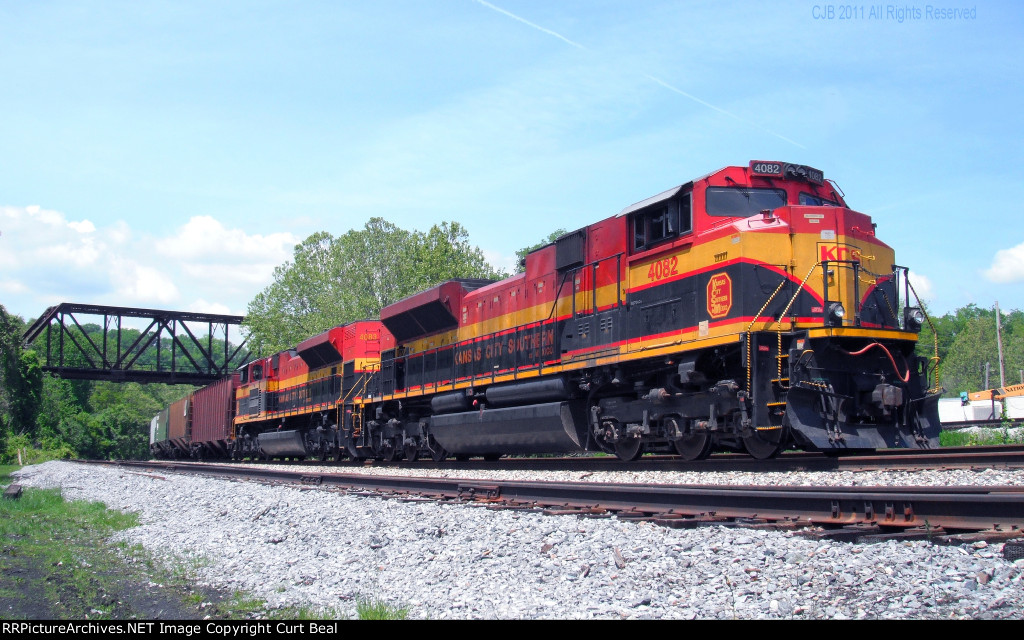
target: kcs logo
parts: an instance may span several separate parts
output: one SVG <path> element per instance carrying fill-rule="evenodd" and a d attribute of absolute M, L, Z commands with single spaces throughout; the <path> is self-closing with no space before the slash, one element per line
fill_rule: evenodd
<path fill-rule="evenodd" d="M 837 244 L 831 245 L 819 244 L 820 257 L 820 261 L 858 260 L 860 256 L 860 250 L 855 247 Z"/>

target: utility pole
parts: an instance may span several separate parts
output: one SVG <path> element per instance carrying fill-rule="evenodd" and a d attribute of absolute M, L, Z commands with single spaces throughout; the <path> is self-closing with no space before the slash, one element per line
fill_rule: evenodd
<path fill-rule="evenodd" d="M 998 301 L 995 301 L 996 330 L 997 336 L 998 361 L 1000 382 L 1000 388 L 1005 387 L 1005 378 L 1003 352 L 1001 338 L 1001 324 L 1000 311 Z"/>

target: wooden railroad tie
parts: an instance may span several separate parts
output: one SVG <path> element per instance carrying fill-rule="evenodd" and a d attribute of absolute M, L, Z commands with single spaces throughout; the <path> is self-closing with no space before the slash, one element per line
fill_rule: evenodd
<path fill-rule="evenodd" d="M 20 498 L 22 493 L 23 487 L 19 484 L 11 484 L 4 490 L 3 497 L 6 499 L 16 500 Z"/>

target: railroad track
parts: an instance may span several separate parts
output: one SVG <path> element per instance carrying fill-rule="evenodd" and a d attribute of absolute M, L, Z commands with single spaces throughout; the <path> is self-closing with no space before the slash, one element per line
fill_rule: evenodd
<path fill-rule="evenodd" d="M 705 472 L 736 471 L 762 472 L 805 471 L 851 471 L 957 469 L 1024 469 L 1024 445 L 1000 445 L 996 446 L 948 447 L 936 450 L 906 449 L 886 449 L 863 454 L 832 456 L 809 452 L 790 452 L 773 459 L 759 460 L 744 454 L 716 454 L 705 460 L 686 461 L 674 456 L 647 455 L 634 462 L 624 462 L 612 456 L 540 457 L 506 458 L 494 462 L 475 459 L 437 463 L 430 461 L 380 463 L 370 460 L 360 463 L 345 461 L 336 464 L 315 461 L 290 461 L 272 463 L 300 466 L 320 466 L 331 464 L 341 472 L 355 465 L 383 465 L 406 469 L 500 470 L 543 471 L 682 471 Z M 262 463 L 241 462 L 243 466 Z"/>
<path fill-rule="evenodd" d="M 805 535 L 869 541 L 893 538 L 929 538 L 943 543 L 971 539 L 1002 540 L 1024 537 L 1024 487 L 796 487 L 667 485 L 488 480 L 310 472 L 299 468 L 291 470 L 255 465 L 155 462 L 101 463 L 164 473 L 186 473 L 309 486 L 355 494 L 411 500 L 425 499 L 484 505 L 491 508 L 540 510 L 546 513 L 645 520 L 670 527 L 688 527 L 712 524 L 778 529 L 801 529 Z"/>

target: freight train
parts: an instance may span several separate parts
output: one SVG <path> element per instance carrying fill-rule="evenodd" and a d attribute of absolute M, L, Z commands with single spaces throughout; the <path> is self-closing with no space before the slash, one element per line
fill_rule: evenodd
<path fill-rule="evenodd" d="M 632 461 L 648 450 L 698 460 L 715 451 L 744 451 L 761 459 L 791 448 L 838 453 L 882 448 L 938 446 L 938 359 L 915 354 L 918 333 L 927 318 L 892 248 L 877 237 L 873 219 L 848 207 L 841 190 L 818 169 L 784 162 L 755 161 L 713 172 L 626 207 L 617 214 L 564 235 L 526 255 L 523 272 L 501 281 L 460 279 L 444 282 L 384 308 L 379 318 L 336 327 L 283 352 L 249 362 L 235 374 L 174 404 L 153 420 L 152 445 L 154 455 L 341 459 L 494 458 L 510 454 L 605 452 Z"/>

